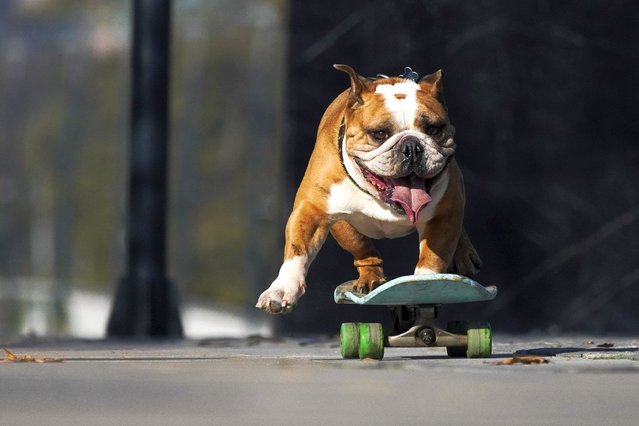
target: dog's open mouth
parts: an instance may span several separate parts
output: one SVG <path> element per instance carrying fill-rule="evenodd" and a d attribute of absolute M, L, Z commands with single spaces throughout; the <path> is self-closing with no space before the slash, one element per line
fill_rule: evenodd
<path fill-rule="evenodd" d="M 398 211 L 405 213 L 412 224 L 416 223 L 420 212 L 432 199 L 427 190 L 427 180 L 414 174 L 399 178 L 390 178 L 378 176 L 368 169 L 360 165 L 364 177 L 378 190 L 380 198 L 386 203 L 393 207 Z"/>

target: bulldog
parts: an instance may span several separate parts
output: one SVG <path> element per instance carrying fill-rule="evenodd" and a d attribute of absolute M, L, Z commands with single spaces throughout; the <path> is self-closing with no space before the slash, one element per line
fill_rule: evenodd
<path fill-rule="evenodd" d="M 462 174 L 454 157 L 456 146 L 454 139 L 455 128 L 451 125 L 443 96 L 442 70 L 419 79 L 417 74 L 408 67 L 400 77 L 378 76 L 374 78 L 362 77 L 350 66 L 338 64 L 333 67 L 350 76 L 350 88 L 341 93 L 328 107 L 320 122 L 315 146 L 302 181 L 298 189 L 285 231 L 284 260 L 277 277 L 259 297 L 256 307 L 271 314 L 290 312 L 306 290 L 307 270 L 330 232 L 341 247 L 353 255 L 358 277 L 353 286 L 353 291 L 366 294 L 385 281 L 382 260 L 371 239 L 394 238 L 417 232 L 419 239 L 419 254 L 414 274 L 453 272 L 468 276 L 477 272 L 481 262 L 463 227 L 465 196 Z"/>

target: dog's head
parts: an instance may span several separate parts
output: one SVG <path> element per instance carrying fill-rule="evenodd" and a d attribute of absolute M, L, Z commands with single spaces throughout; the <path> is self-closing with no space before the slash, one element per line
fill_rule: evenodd
<path fill-rule="evenodd" d="M 348 65 L 335 65 L 336 69 L 345 72 L 350 76 L 351 84 L 344 120 L 344 137 L 341 141 L 342 160 L 348 173 L 360 188 L 373 195 L 399 212 L 404 212 L 412 223 L 416 222 L 421 209 L 432 200 L 428 192 L 432 182 L 445 168 L 449 158 L 455 153 L 454 128 L 450 123 L 443 98 L 442 71 L 438 71 L 417 81 L 416 74 L 408 69 L 405 76 L 370 79 L 359 75 Z"/>

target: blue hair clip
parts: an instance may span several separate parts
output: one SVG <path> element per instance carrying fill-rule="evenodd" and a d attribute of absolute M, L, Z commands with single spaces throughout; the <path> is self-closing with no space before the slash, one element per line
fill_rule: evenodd
<path fill-rule="evenodd" d="M 419 74 L 411 69 L 410 67 L 405 67 L 404 72 L 405 73 L 399 76 L 403 78 L 409 79 L 416 82 L 419 77 Z"/>

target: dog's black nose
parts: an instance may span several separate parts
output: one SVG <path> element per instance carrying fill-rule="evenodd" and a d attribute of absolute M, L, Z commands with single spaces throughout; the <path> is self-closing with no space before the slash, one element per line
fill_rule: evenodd
<path fill-rule="evenodd" d="M 421 160 L 423 153 L 423 148 L 418 140 L 413 138 L 410 138 L 404 142 L 401 148 L 401 151 L 404 157 L 404 159 L 413 163 L 419 162 Z"/>

